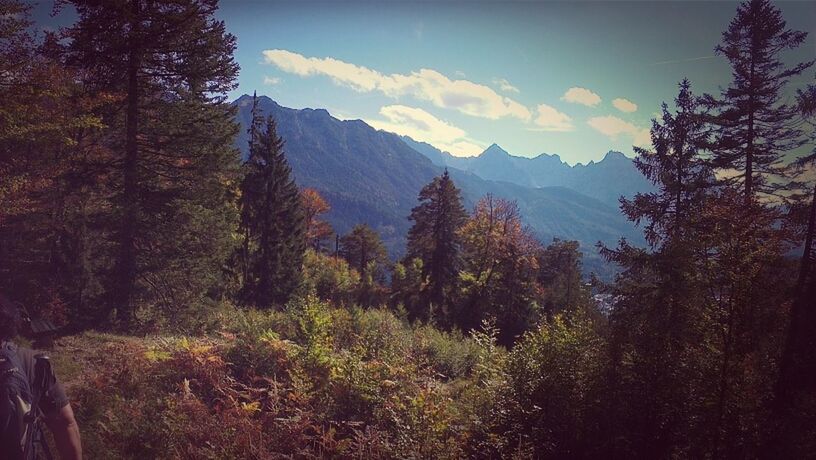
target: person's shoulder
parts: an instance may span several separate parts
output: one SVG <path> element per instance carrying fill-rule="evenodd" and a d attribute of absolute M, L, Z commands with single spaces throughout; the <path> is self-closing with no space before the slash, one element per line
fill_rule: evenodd
<path fill-rule="evenodd" d="M 10 345 L 15 350 L 17 355 L 21 361 L 26 362 L 33 362 L 37 353 L 36 351 L 28 347 L 18 345 L 12 342 L 5 342 L 4 347 Z"/>
<path fill-rule="evenodd" d="M 17 346 L 17 351 L 19 355 L 28 358 L 33 358 L 38 352 L 30 348 L 23 346 Z"/>

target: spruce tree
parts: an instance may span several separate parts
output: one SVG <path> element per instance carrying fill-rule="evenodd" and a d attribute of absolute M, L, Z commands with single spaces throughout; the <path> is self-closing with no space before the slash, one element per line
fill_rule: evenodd
<path fill-rule="evenodd" d="M 789 237 L 776 199 L 787 193 L 785 155 L 799 148 L 805 140 L 797 123 L 796 107 L 784 102 L 789 80 L 809 68 L 813 61 L 788 66 L 782 61 L 783 53 L 803 45 L 807 33 L 788 29 L 779 8 L 765 0 L 749 0 L 740 4 L 716 51 L 728 59 L 732 70 L 732 81 L 717 100 L 707 95 L 706 102 L 716 113 L 711 119 L 715 134 L 712 146 L 712 164 L 722 185 L 704 209 L 704 220 L 710 231 L 700 236 L 705 248 L 700 253 L 705 263 L 704 277 L 708 279 L 711 328 L 718 328 L 720 333 L 709 340 L 712 346 L 710 370 L 716 383 L 709 402 L 714 409 L 705 422 L 711 434 L 710 451 L 712 456 L 735 456 L 745 443 L 758 443 L 759 434 L 751 426 L 764 418 L 773 394 L 773 377 L 778 371 L 775 359 L 751 361 L 754 356 L 779 353 L 781 325 L 785 320 L 778 306 L 789 300 L 795 278 L 786 257 Z"/>
<path fill-rule="evenodd" d="M 167 3 L 141 0 L 71 0 L 80 20 L 67 31 L 70 43 L 68 64 L 83 70 L 91 93 L 109 96 L 110 104 L 101 111 L 105 123 L 111 128 L 108 145 L 115 154 L 109 184 L 112 196 L 109 232 L 117 243 L 112 255 L 115 262 L 107 288 L 110 309 L 117 311 L 124 327 L 133 319 L 136 304 L 147 303 L 169 310 L 195 305 L 218 283 L 224 259 L 231 250 L 231 233 L 236 219 L 234 190 L 238 163 L 233 141 L 237 131 L 233 108 L 225 104 L 226 92 L 234 88 L 238 67 L 234 61 L 235 37 L 227 33 L 223 21 L 216 20 L 217 0 L 181 0 Z"/>
<path fill-rule="evenodd" d="M 442 316 L 450 314 L 452 307 L 452 298 L 455 288 L 461 263 L 459 251 L 461 242 L 458 231 L 467 219 L 467 213 L 463 207 L 460 193 L 446 169 L 442 175 L 434 179 L 420 191 L 418 198 L 420 204 L 412 210 L 409 219 L 414 222 L 408 234 L 407 263 L 414 258 L 422 259 L 423 275 L 427 280 L 426 300 L 422 312 L 412 312 L 413 316 L 427 320 L 432 305 L 439 309 Z M 445 321 L 449 318 L 438 318 Z"/>
<path fill-rule="evenodd" d="M 709 96 L 708 103 L 720 112 L 712 119 L 717 128 L 713 165 L 721 170 L 737 172 L 725 182 L 741 186 L 746 203 L 751 203 L 758 195 L 774 193 L 780 185 L 774 178 L 784 173 L 781 162 L 783 154 L 800 146 L 803 141 L 800 131 L 790 124 L 796 116 L 796 107 L 782 103 L 785 89 L 790 78 L 801 73 L 815 62 L 811 61 L 788 67 L 781 60 L 782 53 L 804 43 L 808 33 L 788 29 L 779 9 L 768 0 L 747 0 L 740 5 L 735 16 L 722 36 L 722 43 L 716 47 L 716 52 L 728 58 L 732 71 L 732 81 L 717 100 Z"/>
<path fill-rule="evenodd" d="M 253 103 L 253 118 L 250 128 L 250 155 L 245 166 L 245 176 L 241 185 L 241 228 L 244 238 L 246 275 L 243 280 L 242 297 L 247 303 L 265 308 L 286 303 L 300 283 L 303 257 L 306 249 L 305 219 L 300 200 L 300 195 L 284 153 L 284 140 L 278 136 L 275 120 L 270 116 L 265 119 L 265 126 L 261 126 L 261 115 Z"/>
<path fill-rule="evenodd" d="M 388 258 L 386 250 L 377 232 L 365 224 L 359 224 L 354 227 L 350 233 L 340 238 L 340 253 L 348 262 L 353 267 L 360 273 L 361 279 L 365 280 L 369 276 L 376 282 L 382 281 L 383 275 L 382 266 L 388 262 Z"/>
<path fill-rule="evenodd" d="M 654 120 L 651 132 L 653 150 L 637 148 L 636 166 L 656 187 L 655 192 L 638 194 L 631 200 L 622 199 L 622 209 L 629 219 L 644 226 L 644 232 L 651 250 L 636 248 L 623 241 L 615 251 L 602 247 L 602 254 L 622 267 L 613 292 L 616 302 L 610 317 L 614 370 L 612 381 L 626 381 L 612 405 L 615 416 L 630 420 L 626 433 L 618 434 L 637 441 L 633 456 L 663 458 L 689 453 L 683 433 L 703 434 L 699 388 L 704 367 L 701 359 L 705 354 L 699 347 L 702 342 L 700 319 L 707 315 L 706 300 L 702 295 L 709 287 L 701 283 L 701 267 L 697 256 L 702 252 L 703 226 L 700 216 L 707 203 L 709 187 L 713 176 L 704 158 L 708 143 L 708 127 L 699 100 L 693 95 L 688 80 L 680 82 L 674 114 L 664 102 L 661 120 Z"/>

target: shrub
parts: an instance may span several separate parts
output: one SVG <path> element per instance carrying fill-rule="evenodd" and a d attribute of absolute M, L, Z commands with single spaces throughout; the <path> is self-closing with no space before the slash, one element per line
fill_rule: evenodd
<path fill-rule="evenodd" d="M 442 379 L 449 380 L 465 377 L 471 373 L 478 362 L 479 354 L 479 346 L 473 339 L 466 337 L 458 329 L 451 332 L 441 331 L 429 325 L 421 325 L 414 330 L 414 343 L 415 353 L 434 370 L 435 374 Z"/>
<path fill-rule="evenodd" d="M 597 403 L 601 398 L 601 387 L 605 357 L 605 342 L 596 332 L 592 323 L 583 313 L 577 311 L 568 317 L 558 315 L 540 325 L 537 329 L 526 333 L 508 356 L 506 371 L 507 384 L 499 403 L 506 407 L 506 416 L 503 422 L 503 436 L 509 440 L 517 439 L 520 445 L 530 447 L 536 457 L 585 457 L 591 454 L 597 432 L 597 424 L 603 418 Z"/>
<path fill-rule="evenodd" d="M 312 294 L 323 300 L 328 300 L 338 305 L 349 305 L 355 300 L 357 287 L 360 283 L 360 276 L 358 272 L 349 266 L 348 262 L 344 259 L 334 257 L 317 252 L 309 248 L 305 253 L 302 273 L 303 279 L 301 289 L 301 296 Z"/>

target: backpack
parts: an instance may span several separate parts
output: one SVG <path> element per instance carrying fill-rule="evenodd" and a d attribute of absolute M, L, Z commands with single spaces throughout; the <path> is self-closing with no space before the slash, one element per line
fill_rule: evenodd
<path fill-rule="evenodd" d="M 34 404 L 34 397 L 30 383 L 24 370 L 15 345 L 10 343 L 2 343 L 0 350 L 0 453 L 4 453 L 2 458 L 25 460 L 32 458 L 33 451 L 32 436 L 34 414 L 32 409 Z"/>

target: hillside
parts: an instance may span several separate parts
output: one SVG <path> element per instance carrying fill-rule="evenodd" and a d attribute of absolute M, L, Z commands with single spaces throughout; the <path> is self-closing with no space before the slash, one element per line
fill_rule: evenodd
<path fill-rule="evenodd" d="M 286 140 L 285 150 L 299 186 L 317 188 L 333 207 L 327 218 L 339 233 L 346 233 L 354 224 L 365 222 L 379 231 L 393 258 L 404 251 L 405 235 L 411 223 L 407 219 L 420 188 L 443 171 L 443 167 L 434 163 L 395 134 L 376 130 L 359 120 L 343 121 L 334 118 L 325 110 L 306 109 L 297 110 L 280 106 L 268 97 L 261 96 L 258 101 L 263 115 L 273 115 L 277 122 L 279 134 Z M 451 175 L 462 192 L 466 207 L 471 208 L 478 199 L 488 193 L 517 201 L 525 220 L 534 230 L 541 240 L 546 242 L 555 237 L 580 241 L 585 250 L 591 251 L 597 241 L 613 243 L 623 236 L 639 242 L 640 237 L 631 224 L 613 206 L 564 187 L 527 187 L 509 182 L 486 180 L 472 173 L 451 168 Z M 235 101 L 242 130 L 237 143 L 245 157 L 247 149 L 246 127 L 250 117 L 251 97 L 245 95 Z"/>

